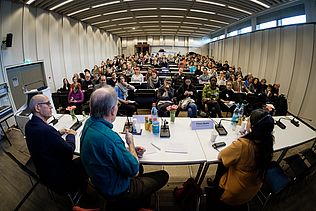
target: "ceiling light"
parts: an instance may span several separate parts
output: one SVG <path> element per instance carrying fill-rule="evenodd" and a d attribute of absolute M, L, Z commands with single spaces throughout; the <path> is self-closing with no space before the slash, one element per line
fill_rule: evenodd
<path fill-rule="evenodd" d="M 228 6 L 228 8 L 233 9 L 238 11 L 243 12 L 247 14 L 251 15 L 252 13 L 238 8 L 230 6 Z"/>
<path fill-rule="evenodd" d="M 134 30 L 135 30 L 135 27 L 131 28 Z"/>
<path fill-rule="evenodd" d="M 196 2 L 210 4 L 214 5 L 219 6 L 225 7 L 227 5 L 215 2 L 200 0 L 196 0 Z"/>
<path fill-rule="evenodd" d="M 179 32 L 192 32 L 192 30 L 180 29 L 179 28 Z"/>
<path fill-rule="evenodd" d="M 25 3 L 28 4 L 28 5 L 33 3 L 35 0 L 30 0 Z"/>
<path fill-rule="evenodd" d="M 102 16 L 100 14 L 98 15 L 91 16 L 80 20 L 83 21 L 91 19 Z"/>
<path fill-rule="evenodd" d="M 71 16 L 85 11 L 91 9 L 89 8 L 85 8 L 80 10 L 67 14 L 67 16 Z"/>
<path fill-rule="evenodd" d="M 221 21 L 210 19 L 209 21 L 223 24 L 230 24 L 227 22 Z"/>
<path fill-rule="evenodd" d="M 123 0 L 123 2 L 131 2 L 136 0 Z"/>
<path fill-rule="evenodd" d="M 177 28 L 180 26 L 174 25 L 161 25 L 161 28 Z"/>
<path fill-rule="evenodd" d="M 98 28 L 106 28 L 115 27 L 117 25 L 115 24 L 111 25 L 108 25 L 100 27 Z"/>
<path fill-rule="evenodd" d="M 197 29 L 197 27 L 185 26 L 180 26 L 180 28 L 184 28 L 193 29 Z"/>
<path fill-rule="evenodd" d="M 183 24 L 197 25 L 203 25 L 201 23 L 187 22 L 183 22 Z"/>
<path fill-rule="evenodd" d="M 128 11 L 126 10 L 121 10 L 119 11 L 115 11 L 107 13 L 102 14 L 105 15 L 103 16 L 110 15 L 120 13 L 124 13 Z"/>
<path fill-rule="evenodd" d="M 192 9 L 189 11 L 194 12 L 201 13 L 212 14 L 212 15 L 216 14 L 216 13 L 208 11 L 198 10 Z"/>
<path fill-rule="evenodd" d="M 117 25 L 123 26 L 124 25 L 128 25 L 137 24 L 137 22 L 129 22 L 125 23 L 121 23 Z"/>
<path fill-rule="evenodd" d="M 111 2 L 107 2 L 105 3 L 92 6 L 92 8 L 96 8 L 100 7 L 114 4 L 119 3 L 121 2 L 119 1 L 113 1 Z"/>
<path fill-rule="evenodd" d="M 186 16 L 188 17 L 185 18 L 194 19 L 207 21 L 209 19 L 197 17 Z"/>
<path fill-rule="evenodd" d="M 116 28 L 112 29 L 108 29 L 108 31 L 115 31 L 122 30 L 122 28 Z"/>
<path fill-rule="evenodd" d="M 175 23 L 178 24 L 182 22 L 177 21 L 161 21 L 161 23 Z"/>
<path fill-rule="evenodd" d="M 152 26 L 154 25 L 150 26 L 149 25 L 147 26 L 141 26 L 144 28 L 156 28 L 158 26 Z"/>
<path fill-rule="evenodd" d="M 199 28 L 199 30 L 205 30 L 210 31 L 210 29 L 206 28 Z"/>
<path fill-rule="evenodd" d="M 204 26 L 212 27 L 216 28 L 220 28 L 222 27 L 214 25 L 204 24 Z"/>
<path fill-rule="evenodd" d="M 159 21 L 144 21 L 142 22 L 138 22 L 141 24 L 146 24 L 155 23 L 159 23 Z"/>
<path fill-rule="evenodd" d="M 109 22 L 109 20 L 103 20 L 105 21 L 101 21 L 93 23 L 90 25 L 95 25 L 103 23 Z"/>
<path fill-rule="evenodd" d="M 188 9 L 182 8 L 160 8 L 160 10 L 170 10 L 181 11 L 185 11 Z"/>
<path fill-rule="evenodd" d="M 131 12 L 140 11 L 155 10 L 157 10 L 157 8 L 135 8 L 137 9 L 132 9 L 130 10 Z"/>
<path fill-rule="evenodd" d="M 216 15 L 229 18 L 237 20 L 241 19 L 236 17 L 235 17 L 223 14 L 217 13 Z"/>
<path fill-rule="evenodd" d="M 270 6 L 266 4 L 263 3 L 263 2 L 256 0 L 250 0 L 250 1 L 260 5 L 267 8 L 270 8 Z"/>
<path fill-rule="evenodd" d="M 165 15 L 161 15 L 162 18 L 182 18 L 185 16 L 179 16 Z"/>
<path fill-rule="evenodd" d="M 179 29 L 161 29 L 161 31 L 177 31 Z"/>
<path fill-rule="evenodd" d="M 152 15 L 148 16 L 135 16 L 135 18 L 156 18 L 159 16 L 155 15 Z"/>
<path fill-rule="evenodd" d="M 124 17 L 122 18 L 112 19 L 112 21 L 116 21 L 125 20 L 132 19 L 134 17 Z"/>
<path fill-rule="evenodd" d="M 69 0 L 65 1 L 49 9 L 50 10 L 54 10 L 60 7 L 73 1 L 74 0 Z"/>

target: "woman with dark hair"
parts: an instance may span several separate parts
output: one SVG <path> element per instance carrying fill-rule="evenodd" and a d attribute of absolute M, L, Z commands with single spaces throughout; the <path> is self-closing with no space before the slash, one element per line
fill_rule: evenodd
<path fill-rule="evenodd" d="M 253 111 L 248 119 L 247 128 L 248 133 L 234 141 L 231 145 L 225 148 L 219 153 L 218 158 L 222 163 L 218 167 L 215 178 L 214 183 L 218 188 L 217 189 L 216 196 L 219 201 L 218 205 L 222 211 L 226 207 L 236 206 L 241 205 L 251 200 L 257 193 L 261 187 L 267 169 L 272 159 L 274 138 L 272 133 L 274 128 L 274 121 L 271 115 L 266 110 L 258 109 Z"/>
<path fill-rule="evenodd" d="M 63 87 L 58 90 L 58 91 L 69 92 L 70 90 L 70 84 L 67 78 L 64 78 L 63 81 Z"/>

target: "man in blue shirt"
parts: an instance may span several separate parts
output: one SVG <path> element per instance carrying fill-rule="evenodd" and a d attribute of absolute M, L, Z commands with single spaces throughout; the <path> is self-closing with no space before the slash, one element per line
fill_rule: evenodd
<path fill-rule="evenodd" d="M 92 94 L 90 100 L 90 117 L 87 121 L 82 132 L 81 141 L 81 158 L 84 166 L 95 187 L 107 198 L 113 198 L 117 201 L 122 200 L 132 202 L 132 204 L 138 206 L 153 193 L 157 191 L 167 183 L 169 177 L 168 173 L 164 171 L 160 171 L 148 173 L 138 176 L 139 168 L 139 163 L 134 143 L 133 136 L 127 132 L 125 137 L 128 148 L 125 147 L 125 143 L 117 133 L 112 130 L 118 108 L 117 102 L 118 102 L 117 94 L 112 87 L 108 86 L 96 90 Z M 130 204 L 121 203 L 117 205 L 125 205 L 128 210 L 132 209 Z"/>

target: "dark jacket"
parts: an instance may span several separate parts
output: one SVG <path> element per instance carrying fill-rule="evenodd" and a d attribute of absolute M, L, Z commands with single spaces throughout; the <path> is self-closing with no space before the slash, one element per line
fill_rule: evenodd
<path fill-rule="evenodd" d="M 75 136 L 70 134 L 66 135 L 66 141 L 62 138 L 60 133 L 53 127 L 49 125 L 37 116 L 33 115 L 32 119 L 26 124 L 25 131 L 27 145 L 38 174 L 43 183 L 54 190 L 54 191 L 61 192 L 71 189 L 73 181 L 76 177 L 75 169 L 74 165 L 72 161 L 73 155 L 75 148 Z"/>
<path fill-rule="evenodd" d="M 177 100 L 179 101 L 186 98 L 186 96 L 184 94 L 185 91 L 192 91 L 193 93 L 194 94 L 189 96 L 189 97 L 194 100 L 196 101 L 196 98 L 197 94 L 195 86 L 191 83 L 188 87 L 186 84 L 181 85 L 177 91 Z"/>

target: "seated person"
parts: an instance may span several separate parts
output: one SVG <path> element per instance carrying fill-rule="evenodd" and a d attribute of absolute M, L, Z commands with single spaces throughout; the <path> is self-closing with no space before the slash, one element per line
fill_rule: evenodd
<path fill-rule="evenodd" d="M 231 81 L 227 81 L 226 84 L 226 88 L 222 91 L 220 92 L 219 97 L 220 106 L 222 111 L 228 111 L 232 113 L 233 113 L 234 109 L 236 108 L 235 101 L 237 97 L 235 93 L 232 89 L 232 83 Z"/>
<path fill-rule="evenodd" d="M 261 94 L 262 90 L 261 92 L 261 83 L 260 83 L 258 78 L 254 78 L 253 81 L 249 86 L 249 91 L 256 95 Z"/>
<path fill-rule="evenodd" d="M 171 85 L 172 83 L 172 82 L 171 78 L 165 78 L 164 83 L 158 90 L 157 93 L 157 98 L 158 102 L 157 107 L 159 116 L 164 117 L 170 116 L 169 115 L 169 111 L 168 113 L 167 108 L 168 106 L 173 104 L 174 98 L 174 90 Z"/>
<path fill-rule="evenodd" d="M 75 112 L 77 113 L 75 114 L 81 114 L 82 106 L 82 105 L 84 101 L 84 95 L 79 84 L 78 85 L 73 87 L 70 91 L 68 95 L 68 104 L 72 106 L 73 105 L 75 105 L 77 108 Z"/>
<path fill-rule="evenodd" d="M 150 69 L 149 67 L 145 76 L 145 81 L 148 81 L 149 77 L 152 75 L 152 71 L 155 70 L 153 67 L 150 67 Z"/>
<path fill-rule="evenodd" d="M 208 70 L 208 68 L 204 67 L 203 72 L 203 74 L 199 76 L 199 84 L 209 84 L 210 82 L 210 78 Z"/>
<path fill-rule="evenodd" d="M 135 67 L 134 69 L 134 73 L 131 78 L 131 83 L 143 83 L 144 81 L 144 76 L 140 73 L 140 69 L 139 67 Z"/>
<path fill-rule="evenodd" d="M 115 87 L 117 81 L 117 77 L 115 72 L 112 72 L 111 76 L 112 77 L 107 80 L 107 84 L 113 87 Z"/>
<path fill-rule="evenodd" d="M 92 78 L 91 80 L 91 75 L 89 71 L 85 71 L 85 78 L 83 82 L 82 83 L 82 89 L 85 90 L 92 89 L 93 91 L 94 84 Z"/>
<path fill-rule="evenodd" d="M 64 78 L 63 81 L 63 87 L 58 90 L 58 91 L 63 92 L 69 92 L 70 90 L 70 84 L 67 78 Z"/>
<path fill-rule="evenodd" d="M 163 170 L 138 175 L 139 169 L 139 162 L 134 143 L 133 137 L 128 131 L 125 136 L 127 148 L 120 135 L 112 130 L 118 109 L 118 99 L 116 94 L 112 87 L 107 87 L 98 89 L 92 93 L 90 103 L 90 117 L 86 122 L 82 132 L 80 153 L 83 164 L 92 182 L 98 191 L 106 198 L 114 199 L 118 203 L 114 210 L 139 210 L 139 207 L 145 207 L 144 202 L 150 201 L 150 195 L 154 193 L 163 187 L 167 183 L 169 176 L 167 172 Z"/>
<path fill-rule="evenodd" d="M 95 90 L 99 88 L 107 86 L 107 80 L 106 75 L 101 75 L 99 79 L 99 83 L 94 86 L 94 90 Z"/>
<path fill-rule="evenodd" d="M 26 142 L 37 172 L 42 182 L 54 191 L 58 193 L 63 193 L 76 191 L 80 188 L 85 188 L 87 177 L 79 157 L 73 160 L 73 155 L 75 148 L 75 139 L 76 131 L 69 129 L 62 129 L 58 131 L 47 123 L 47 121 L 52 115 L 52 107 L 47 96 L 39 94 L 32 97 L 30 101 L 29 106 L 33 114 L 32 118 L 26 123 L 25 130 Z M 66 142 L 61 136 L 66 133 Z"/>
<path fill-rule="evenodd" d="M 178 74 L 177 72 L 173 77 L 173 84 L 175 87 L 179 87 L 180 86 L 183 84 L 183 80 L 185 76 L 183 72 L 184 71 L 182 67 L 181 66 L 178 70 Z"/>
<path fill-rule="evenodd" d="M 197 116 L 197 106 L 195 103 L 197 94 L 195 86 L 193 85 L 190 77 L 185 77 L 184 82 L 179 88 L 177 91 L 177 99 L 179 103 L 179 107 L 177 111 L 176 116 L 177 116 L 180 110 L 187 110 L 188 112 L 188 117 L 192 118 L 196 118 Z"/>
<path fill-rule="evenodd" d="M 258 109 L 253 111 L 248 119 L 246 128 L 247 128 L 248 133 L 234 141 L 232 144 L 221 150 L 218 156 L 218 160 L 223 162 L 218 167 L 214 181 L 214 184 L 217 189 L 215 196 L 221 206 L 237 206 L 248 202 L 254 197 L 260 189 L 262 185 L 265 173 L 268 168 L 273 156 L 273 151 L 274 135 L 273 137 L 274 120 L 267 110 Z M 216 207 L 218 208 L 213 210 L 225 210 L 227 209 Z"/>
<path fill-rule="evenodd" d="M 220 106 L 218 102 L 219 96 L 219 89 L 216 87 L 217 81 L 215 77 L 212 77 L 211 80 L 210 84 L 204 86 L 202 93 L 202 105 L 206 105 L 207 107 L 207 111 L 210 113 L 211 117 L 216 117 L 216 113 L 220 119 L 222 116 Z"/>
<path fill-rule="evenodd" d="M 129 90 L 133 90 L 136 88 L 125 81 L 125 77 L 123 75 L 119 75 L 118 80 L 115 87 L 115 92 L 117 93 L 119 104 L 119 110 L 122 111 L 120 110 L 126 111 L 126 115 L 128 116 L 132 116 L 136 111 L 137 113 L 137 105 L 135 101 L 132 101 L 128 99 L 128 92 Z"/>
<path fill-rule="evenodd" d="M 240 74 L 239 76 L 238 74 L 237 79 L 234 83 L 233 81 L 233 90 L 238 93 L 248 93 L 250 92 L 248 88 L 247 88 L 242 80 L 242 76 Z"/>
<path fill-rule="evenodd" d="M 157 71 L 156 70 L 152 70 L 151 76 L 148 78 L 147 83 L 147 88 L 150 89 L 158 89 L 161 85 L 159 78 L 157 74 Z"/>

